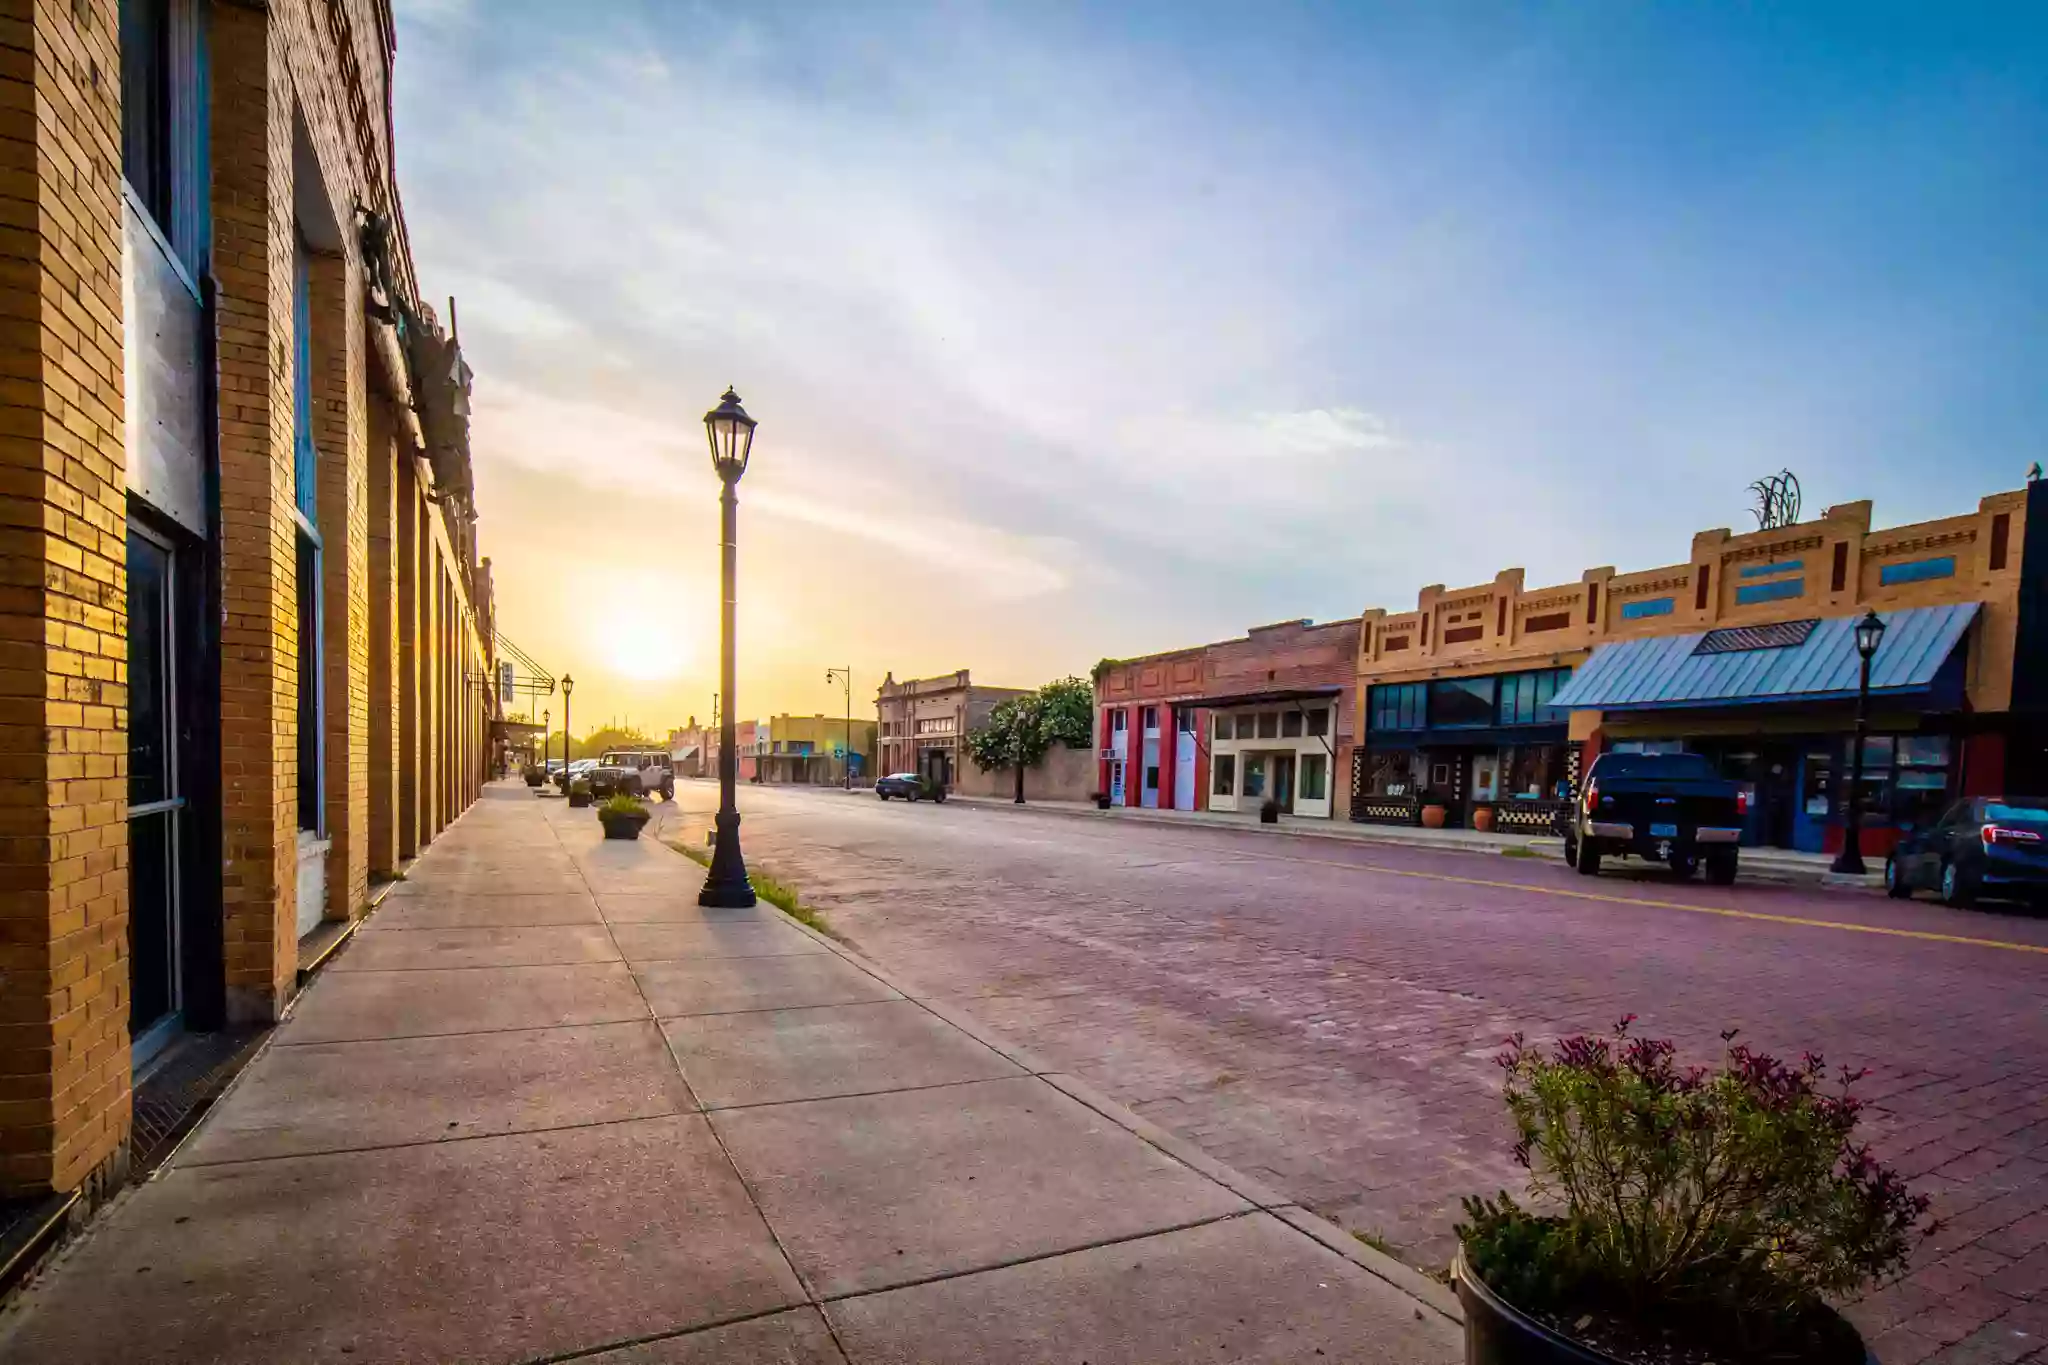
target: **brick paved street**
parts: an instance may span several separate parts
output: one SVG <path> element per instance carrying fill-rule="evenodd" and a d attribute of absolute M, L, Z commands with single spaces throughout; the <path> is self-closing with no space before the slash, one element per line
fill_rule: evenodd
<path fill-rule="evenodd" d="M 910 806 L 832 792 L 746 788 L 743 803 L 748 858 L 799 887 L 861 951 L 1216 1156 L 1425 1266 L 1447 1261 L 1459 1195 L 1518 1184 L 1492 1058 L 1505 1034 L 1599 1030 L 1632 1011 L 1643 1030 L 1710 1054 L 1729 1025 L 1758 1047 L 1867 1066 L 1873 1138 L 1948 1220 L 1908 1280 L 1857 1305 L 1854 1312 L 1885 1363 L 2048 1361 L 2048 953 L 2048 921 L 2005 911 L 1958 912 L 1864 894 L 1750 884 L 1722 890 L 1651 877 L 1584 880 L 1555 863 L 1147 826 L 965 806 Z M 670 830 L 700 835 L 716 789 L 687 783 Z"/>

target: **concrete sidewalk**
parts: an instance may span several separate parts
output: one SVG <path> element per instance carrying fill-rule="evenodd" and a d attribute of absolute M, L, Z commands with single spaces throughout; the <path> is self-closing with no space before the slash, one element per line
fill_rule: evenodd
<path fill-rule="evenodd" d="M 694 902 L 702 871 L 656 841 L 603 842 L 593 813 L 538 799 L 519 784 L 498 784 L 440 840 L 302 998 L 266 1049 L 160 1175 L 123 1197 L 29 1289 L 0 1328 L 0 1358 L 19 1363 L 308 1361 L 899 1362 L 1454 1361 L 1461 1348 L 1449 1293 L 929 1002 L 775 910 L 701 911 Z"/>

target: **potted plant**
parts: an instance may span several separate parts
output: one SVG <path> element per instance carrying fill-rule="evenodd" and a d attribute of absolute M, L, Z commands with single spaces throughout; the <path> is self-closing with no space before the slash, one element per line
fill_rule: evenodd
<path fill-rule="evenodd" d="M 1447 821 L 1448 807 L 1440 798 L 1430 793 L 1424 793 L 1420 810 L 1420 822 L 1423 827 L 1433 829 L 1442 829 Z"/>
<path fill-rule="evenodd" d="M 1861 1072 L 1828 1073 L 1816 1054 L 1789 1065 L 1736 1043 L 1731 1029 L 1722 1068 L 1680 1066 L 1670 1042 L 1630 1036 L 1631 1015 L 1608 1037 L 1566 1037 L 1545 1054 L 1513 1036 L 1498 1060 L 1506 1074 L 1505 1098 L 1519 1134 L 1514 1157 L 1529 1171 L 1534 1207 L 1524 1208 L 1504 1191 L 1495 1200 L 1467 1199 L 1454 1275 L 1465 1313 L 1468 1365 L 1538 1362 L 1639 1365 L 1710 1360 L 1735 1365 L 1798 1361 L 1813 1365 L 1865 1365 L 1860 1336 L 1828 1303 L 1902 1271 L 1929 1204 L 1853 1139 L 1861 1105 L 1848 1091 Z"/>
<path fill-rule="evenodd" d="M 641 801 L 622 792 L 612 796 L 598 806 L 597 813 L 607 839 L 637 839 L 650 817 L 647 809 Z"/>
<path fill-rule="evenodd" d="M 540 788 L 545 780 L 545 770 L 538 765 L 529 763 L 522 768 L 522 777 L 526 785 L 530 788 Z"/>
<path fill-rule="evenodd" d="M 1259 811 L 1259 819 L 1262 824 L 1277 824 L 1281 813 L 1281 807 L 1278 801 L 1271 797 L 1267 797 L 1261 804 Z"/>
<path fill-rule="evenodd" d="M 941 803 L 946 799 L 947 790 L 944 784 L 927 775 L 918 778 L 920 799 Z"/>
<path fill-rule="evenodd" d="M 577 778 L 568 783 L 568 803 L 571 808 L 584 808 L 592 805 L 592 793 L 590 784 L 587 779 Z"/>
<path fill-rule="evenodd" d="M 1111 809 L 1111 794 L 1102 790 L 1094 793 L 1093 799 L 1098 809 L 1106 811 Z"/>
<path fill-rule="evenodd" d="M 1471 819 L 1472 828 L 1478 832 L 1491 832 L 1495 825 L 1495 812 L 1493 807 L 1489 805 L 1479 805 L 1474 808 Z"/>

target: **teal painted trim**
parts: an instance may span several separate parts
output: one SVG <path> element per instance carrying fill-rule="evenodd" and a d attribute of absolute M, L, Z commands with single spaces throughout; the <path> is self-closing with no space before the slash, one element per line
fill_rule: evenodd
<path fill-rule="evenodd" d="M 1956 561 L 1952 555 L 1884 565 L 1880 569 L 1880 584 L 1886 586 L 1953 577 L 1956 571 Z"/>
<path fill-rule="evenodd" d="M 1739 576 L 1744 579 L 1770 577 L 1803 569 L 1803 561 L 1794 559 L 1744 567 L 1739 570 Z"/>
<path fill-rule="evenodd" d="M 1620 614 L 1623 619 L 1641 619 L 1672 614 L 1675 609 L 1675 599 L 1669 596 L 1665 597 L 1624 603 Z"/>
<path fill-rule="evenodd" d="M 1748 605 L 1795 598 L 1803 595 L 1803 578 L 1779 580 L 1738 588 L 1736 598 L 1738 605 Z"/>

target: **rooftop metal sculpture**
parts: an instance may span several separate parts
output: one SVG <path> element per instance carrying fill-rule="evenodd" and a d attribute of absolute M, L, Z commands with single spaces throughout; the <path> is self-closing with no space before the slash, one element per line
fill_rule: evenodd
<path fill-rule="evenodd" d="M 1801 506 L 1801 490 L 1796 476 L 1788 469 L 1751 484 L 1749 488 L 1757 497 L 1757 506 L 1752 510 L 1760 530 L 1773 530 L 1797 524 Z"/>

